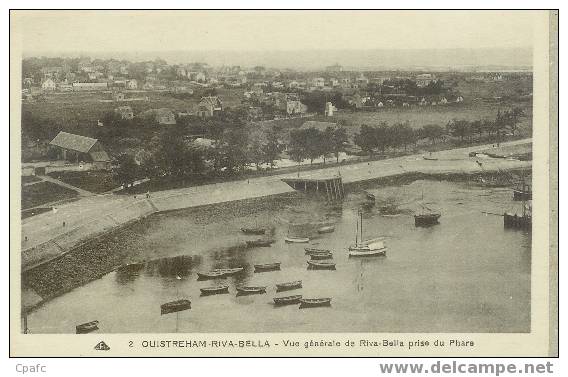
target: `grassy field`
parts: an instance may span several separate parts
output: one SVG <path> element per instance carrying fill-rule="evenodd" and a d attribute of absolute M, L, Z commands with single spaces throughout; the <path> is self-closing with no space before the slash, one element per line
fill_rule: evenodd
<path fill-rule="evenodd" d="M 450 121 L 454 119 L 462 119 L 471 121 L 485 119 L 495 119 L 498 109 L 504 110 L 514 107 L 521 107 L 525 110 L 525 115 L 520 121 L 519 128 L 531 129 L 532 123 L 532 107 L 523 104 L 506 105 L 490 104 L 479 102 L 481 103 L 458 105 L 460 106 L 439 106 L 415 107 L 408 109 L 397 108 L 383 109 L 375 111 L 343 111 L 337 112 L 332 118 L 317 117 L 312 120 L 332 121 L 344 120 L 347 128 L 351 135 L 358 132 L 360 125 L 364 124 L 372 126 L 385 122 L 389 125 L 400 122 L 404 122 L 408 121 L 411 127 L 416 128 L 420 128 L 430 124 L 439 125 L 443 127 Z"/>
<path fill-rule="evenodd" d="M 77 172 L 69 171 L 67 172 L 54 172 L 47 174 L 50 176 L 76 187 L 95 193 L 101 193 L 109 191 L 119 186 L 113 181 L 112 173 L 105 171 L 95 171 Z"/>
<path fill-rule="evenodd" d="M 35 176 L 22 176 L 21 179 L 21 183 L 24 184 L 28 183 L 37 182 L 41 181 L 42 179 Z"/>
<path fill-rule="evenodd" d="M 27 186 L 22 186 L 22 197 L 21 201 L 22 209 L 27 209 L 51 202 L 77 197 L 77 192 L 60 186 L 50 182 L 41 182 L 36 184 Z"/>

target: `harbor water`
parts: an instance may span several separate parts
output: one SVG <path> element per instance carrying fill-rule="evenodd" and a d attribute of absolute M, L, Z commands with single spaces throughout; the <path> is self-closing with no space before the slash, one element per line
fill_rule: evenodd
<path fill-rule="evenodd" d="M 331 205 L 322 200 L 304 197 L 295 198 L 276 210 L 243 207 L 237 216 L 214 212 L 209 216 L 197 216 L 191 211 L 180 211 L 155 215 L 141 221 L 132 232 L 124 232 L 128 252 L 121 264 L 130 266 L 115 269 L 98 279 L 51 299 L 28 315 L 28 326 L 31 333 L 74 333 L 76 324 L 98 320 L 100 333 L 246 332 L 530 332 L 531 232 L 504 228 L 502 213 L 515 207 L 512 191 L 507 188 L 488 188 L 462 182 L 420 180 L 411 183 L 385 187 L 371 183 L 365 189 L 376 196 L 376 204 L 363 209 L 363 233 L 365 238 L 384 236 L 388 248 L 386 256 L 359 258 L 348 257 L 347 247 L 354 242 L 358 212 L 367 199 L 363 190 L 352 189 L 341 205 Z M 336 270 L 307 270 L 305 247 L 332 249 Z M 297 305 L 278 307 L 273 305 L 273 298 L 298 294 L 308 298 L 331 297 L 331 307 L 299 309 Z M 276 241 L 271 247 L 246 248 L 243 241 L 259 238 L 239 231 L 242 227 L 269 226 Z M 440 224 L 429 227 L 415 227 L 413 215 L 421 211 L 421 204 L 441 212 Z M 243 273 L 223 279 L 198 281 L 196 273 L 227 267 L 245 267 Z M 191 299 L 191 309 L 175 314 L 160 315 L 160 304 L 178 299 Z M 236 296 L 235 286 L 267 286 L 266 294 Z M 202 297 L 199 289 L 224 283 L 229 284 L 229 293 Z M 280 262 L 282 270 L 255 274 L 253 264 Z M 302 280 L 302 289 L 277 293 L 274 284 Z M 288 244 L 283 240 L 287 235 L 312 237 L 308 244 Z M 317 226 L 335 225 L 334 233 L 317 234 Z"/>

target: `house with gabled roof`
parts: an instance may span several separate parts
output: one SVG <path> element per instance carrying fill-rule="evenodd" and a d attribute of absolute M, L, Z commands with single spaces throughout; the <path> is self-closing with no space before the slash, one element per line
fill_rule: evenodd
<path fill-rule="evenodd" d="M 202 97 L 201 100 L 197 106 L 196 115 L 203 118 L 210 117 L 214 116 L 217 112 L 223 112 L 223 105 L 221 100 L 216 96 L 208 96 L 206 97 Z"/>

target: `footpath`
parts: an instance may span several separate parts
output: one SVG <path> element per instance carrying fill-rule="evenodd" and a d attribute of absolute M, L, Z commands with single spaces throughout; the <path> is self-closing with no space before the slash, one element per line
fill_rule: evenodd
<path fill-rule="evenodd" d="M 163 191 L 150 193 L 149 197 L 144 194 L 133 196 L 109 194 L 83 197 L 76 201 L 59 206 L 56 210 L 23 219 L 21 223 L 22 272 L 60 256 L 89 239 L 131 222 L 155 213 L 232 201 L 263 197 L 293 192 L 292 188 L 281 180 L 285 178 L 297 178 L 297 172 L 277 175 Z M 481 158 L 469 157 L 469 152 L 491 149 L 493 145 L 485 145 L 435 152 L 428 156 L 432 160 L 425 160 L 422 154 L 307 171 L 301 173 L 300 178 L 327 178 L 340 175 L 344 184 L 348 184 L 408 173 L 441 174 L 446 173 L 471 173 L 528 168 L 533 162 L 494 158 Z M 532 143 L 531 139 L 524 139 L 501 144 L 501 148 Z"/>

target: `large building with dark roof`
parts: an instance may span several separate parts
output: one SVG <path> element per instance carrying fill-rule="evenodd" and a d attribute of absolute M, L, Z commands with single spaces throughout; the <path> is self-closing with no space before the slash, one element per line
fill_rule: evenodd
<path fill-rule="evenodd" d="M 82 162 L 90 162 L 97 166 L 98 168 L 105 169 L 110 167 L 110 158 L 100 142 L 96 139 L 64 132 L 59 132 L 57 136 L 50 142 L 50 146 L 59 152 L 59 158 L 77 163 Z"/>

